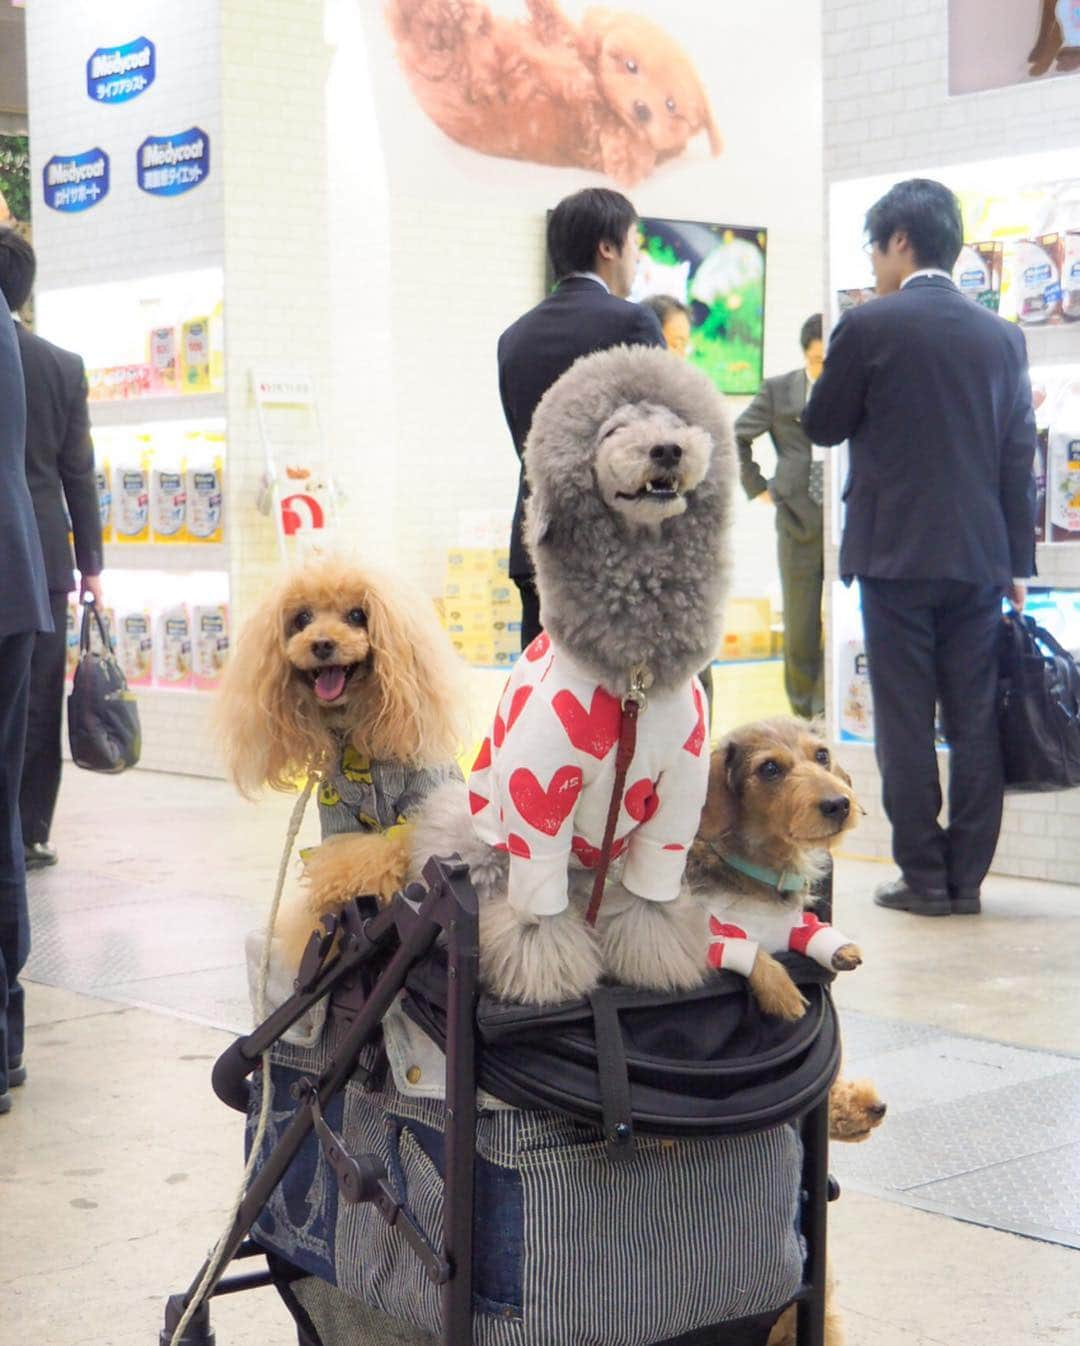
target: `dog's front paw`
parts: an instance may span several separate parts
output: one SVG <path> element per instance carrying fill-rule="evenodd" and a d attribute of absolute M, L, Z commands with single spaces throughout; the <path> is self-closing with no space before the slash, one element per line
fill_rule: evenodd
<path fill-rule="evenodd" d="M 808 1003 L 785 968 L 771 955 L 759 948 L 748 981 L 759 1006 L 765 1013 L 787 1021 L 797 1020 L 803 1016 Z"/>
<path fill-rule="evenodd" d="M 862 953 L 856 944 L 849 943 L 836 950 L 832 957 L 832 966 L 834 970 L 839 971 L 851 970 L 862 964 Z"/>
<path fill-rule="evenodd" d="M 573 908 L 553 916 L 534 917 L 518 913 L 505 901 L 481 904 L 480 913 L 479 966 L 482 983 L 499 999 L 528 1004 L 558 1004 L 583 998 L 597 986 L 602 968 L 595 938 Z"/>

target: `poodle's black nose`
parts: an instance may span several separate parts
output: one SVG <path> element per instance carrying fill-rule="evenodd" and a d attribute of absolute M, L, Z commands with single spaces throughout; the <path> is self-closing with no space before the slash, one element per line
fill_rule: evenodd
<path fill-rule="evenodd" d="M 633 106 L 634 117 L 641 123 L 646 123 L 650 121 L 652 116 L 651 110 L 647 104 L 640 100 L 636 100 Z"/>
<path fill-rule="evenodd" d="M 887 1105 L 883 1102 L 879 1102 L 868 1107 L 867 1111 L 870 1116 L 876 1119 L 881 1119 L 886 1115 L 887 1109 Z"/>
<path fill-rule="evenodd" d="M 681 460 L 683 450 L 678 444 L 668 443 L 653 446 L 650 451 L 650 457 L 653 462 L 662 467 L 669 468 L 677 466 Z"/>
<path fill-rule="evenodd" d="M 819 804 L 820 811 L 826 818 L 835 819 L 842 819 L 847 817 L 850 812 L 850 800 L 844 796 L 837 796 L 824 799 Z"/>
<path fill-rule="evenodd" d="M 333 654 L 335 650 L 335 644 L 332 640 L 323 639 L 312 642 L 311 647 L 311 651 L 315 658 L 321 661 L 328 660 Z"/>

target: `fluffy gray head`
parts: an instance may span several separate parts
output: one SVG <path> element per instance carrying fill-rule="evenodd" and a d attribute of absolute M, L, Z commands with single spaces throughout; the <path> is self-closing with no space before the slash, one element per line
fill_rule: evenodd
<path fill-rule="evenodd" d="M 735 464 L 732 429 L 724 403 L 707 376 L 663 349 L 622 346 L 581 358 L 548 390 L 535 412 L 524 455 L 530 491 L 526 535 L 535 566 L 543 626 L 559 644 L 606 683 L 622 687 L 629 669 L 644 663 L 659 687 L 673 687 L 705 666 L 715 653 L 728 570 L 727 545 Z"/>

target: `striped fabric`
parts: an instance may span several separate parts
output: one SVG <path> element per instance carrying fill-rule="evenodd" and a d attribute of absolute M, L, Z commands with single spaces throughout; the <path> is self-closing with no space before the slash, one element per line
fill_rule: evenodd
<path fill-rule="evenodd" d="M 642 1136 L 634 1159 L 611 1163 L 595 1130 L 555 1114 L 513 1110 L 480 1112 L 477 1125 L 476 1346 L 646 1346 L 697 1328 L 770 1310 L 788 1301 L 799 1286 L 802 1266 L 796 1219 L 802 1147 L 792 1126 L 731 1138 L 670 1141 Z M 439 1330 L 438 1293 L 401 1237 L 369 1205 L 351 1206 L 327 1192 L 326 1165 L 317 1159 L 296 1184 L 290 1169 L 257 1231 L 259 1240 L 356 1300 L 416 1329 L 418 1344 Z M 376 1152 L 426 1234 L 437 1245 L 441 1236 L 443 1103 L 400 1095 L 388 1078 L 382 1090 L 370 1091 L 353 1082 L 346 1088 L 341 1125 L 352 1152 Z M 326 1065 L 336 1035 L 332 1028 L 315 1051 L 280 1045 L 275 1051 L 273 1129 L 278 1134 L 287 1122 L 288 1087 L 300 1068 L 309 1075 Z M 312 1261 L 313 1235 L 322 1233 L 311 1207 L 323 1204 L 331 1270 Z M 365 1346 L 368 1311 L 358 1309 L 348 1346 Z M 347 1313 L 336 1295 L 310 1292 L 337 1320 Z M 295 1228 L 296 1212 L 305 1212 L 302 1230 Z"/>

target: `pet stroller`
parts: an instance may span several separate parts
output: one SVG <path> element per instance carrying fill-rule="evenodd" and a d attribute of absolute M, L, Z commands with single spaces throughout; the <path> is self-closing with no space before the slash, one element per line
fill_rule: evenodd
<path fill-rule="evenodd" d="M 780 1310 L 795 1301 L 799 1346 L 823 1346 L 829 1091 L 839 1065 L 839 1037 L 826 972 L 806 959 L 783 959 L 809 1002 L 803 1019 L 787 1024 L 760 1014 L 743 978 L 719 972 L 701 990 L 675 997 L 606 986 L 586 1000 L 552 1008 L 513 1006 L 477 995 L 477 901 L 463 864 L 431 859 L 423 877 L 380 912 L 371 899 L 356 899 L 309 946 L 292 997 L 221 1055 L 212 1082 L 222 1101 L 248 1114 L 249 1148 L 264 1088 L 270 1088 L 269 1119 L 252 1179 L 228 1233 L 185 1293 L 170 1296 L 160 1343 L 169 1346 L 187 1309 L 181 1346 L 211 1346 L 210 1297 L 273 1283 L 296 1321 L 299 1346 L 474 1346 L 762 1346 Z M 394 1080 L 420 1074 L 401 1059 L 401 1024 L 445 1051 L 445 1098 L 404 1093 Z M 326 1010 L 315 1045 L 291 1045 L 282 1034 Z M 269 1270 L 221 1278 L 231 1260 L 265 1255 Z M 269 1081 L 258 1065 L 272 1047 Z M 393 1042 L 383 1023 L 398 1018 Z"/>

